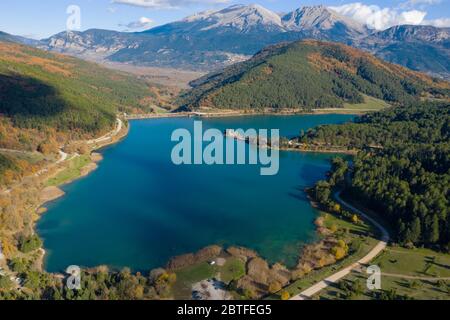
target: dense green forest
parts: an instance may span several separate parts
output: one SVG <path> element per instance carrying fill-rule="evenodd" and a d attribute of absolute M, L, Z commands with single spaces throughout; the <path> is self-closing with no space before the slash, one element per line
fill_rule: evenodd
<path fill-rule="evenodd" d="M 369 54 L 341 44 L 307 40 L 273 46 L 262 51 L 248 61 L 228 67 L 221 71 L 206 76 L 191 83 L 195 87 L 183 96 L 181 109 L 209 108 L 244 109 L 258 110 L 268 108 L 278 109 L 285 108 L 293 109 L 334 108 L 343 107 L 345 103 L 355 104 L 364 102 L 364 94 L 397 105 L 410 103 L 425 95 L 440 96 L 448 95 L 450 88 L 448 84 L 411 71 L 405 68 L 378 60 Z"/>
<path fill-rule="evenodd" d="M 349 186 L 349 193 L 383 216 L 394 227 L 398 241 L 404 244 L 410 243 L 431 246 L 437 245 L 449 248 L 450 242 L 450 103 L 427 102 L 415 104 L 366 115 L 349 124 L 322 126 L 304 133 L 298 140 L 303 143 L 330 146 L 344 146 L 363 150 L 355 158 L 350 171 L 351 182 Z M 318 197 L 325 201 L 330 197 L 329 184 L 322 182 L 316 187 Z M 343 177 L 342 171 L 338 176 Z M 345 181 L 341 177 L 340 182 Z"/>

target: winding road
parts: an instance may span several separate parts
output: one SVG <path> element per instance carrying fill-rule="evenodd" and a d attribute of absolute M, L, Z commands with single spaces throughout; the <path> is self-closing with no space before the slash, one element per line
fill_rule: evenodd
<path fill-rule="evenodd" d="M 123 122 L 121 119 L 117 118 L 116 120 L 117 124 L 116 128 L 111 132 L 108 133 L 101 137 L 96 139 L 90 140 L 87 142 L 89 145 L 93 144 L 97 144 L 110 140 L 115 136 L 121 132 L 123 126 Z"/>
<path fill-rule="evenodd" d="M 344 201 L 340 196 L 340 192 L 335 194 L 335 198 L 338 202 L 352 210 L 360 215 L 366 220 L 373 224 L 376 228 L 380 230 L 381 234 L 381 241 L 365 256 L 356 262 L 337 272 L 332 275 L 308 288 L 297 295 L 293 296 L 290 300 L 305 300 L 309 299 L 320 291 L 337 282 L 349 274 L 353 270 L 360 267 L 362 265 L 366 265 L 382 252 L 385 249 L 390 238 L 388 231 L 380 224 L 372 218 L 358 209 Z"/>

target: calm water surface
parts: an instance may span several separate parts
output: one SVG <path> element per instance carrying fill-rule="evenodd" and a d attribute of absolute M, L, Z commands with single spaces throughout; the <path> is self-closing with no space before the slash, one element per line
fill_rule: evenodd
<path fill-rule="evenodd" d="M 64 187 L 66 196 L 48 205 L 49 210 L 39 222 L 37 228 L 47 250 L 46 269 L 51 272 L 60 271 L 73 264 L 87 267 L 105 265 L 118 268 L 127 266 L 135 270 L 147 270 L 164 265 L 172 256 L 195 251 L 211 244 L 230 245 L 240 245 L 254 249 L 272 262 L 279 261 L 292 265 L 297 257 L 299 245 L 314 239 L 315 229 L 313 222 L 317 213 L 310 205 L 303 190 L 323 178 L 329 167 L 330 155 L 292 152 L 281 152 L 279 174 L 275 176 L 260 176 L 260 167 L 251 165 L 217 166 L 174 166 L 170 157 L 174 144 L 170 139 L 173 130 L 180 128 L 192 129 L 194 120 L 187 118 L 132 121 L 129 135 L 123 142 L 102 150 L 104 159 L 99 168 L 89 176 Z M 303 130 L 322 124 L 347 122 L 354 117 L 350 115 L 305 115 L 301 116 L 263 116 L 207 119 L 203 120 L 204 128 L 232 129 L 243 128 L 279 128 L 283 136 L 294 136 Z"/>

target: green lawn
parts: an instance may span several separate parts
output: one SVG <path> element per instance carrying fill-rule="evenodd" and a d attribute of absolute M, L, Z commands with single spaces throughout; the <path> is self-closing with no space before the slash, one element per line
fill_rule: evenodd
<path fill-rule="evenodd" d="M 220 278 L 223 282 L 228 284 L 229 283 L 234 280 L 238 280 L 240 278 L 245 275 L 245 263 L 241 260 L 237 258 L 231 257 L 229 258 L 228 258 L 224 266 L 222 267 L 218 267 L 220 274 Z"/>
<path fill-rule="evenodd" d="M 439 253 L 428 249 L 407 249 L 400 247 L 390 247 L 373 262 L 382 268 L 382 272 L 394 274 L 399 274 L 418 277 L 450 277 L 450 254 Z"/>
<path fill-rule="evenodd" d="M 450 299 L 450 281 L 430 281 L 406 279 L 382 276 L 381 283 L 381 290 L 394 290 L 399 295 L 420 300 L 441 299 Z M 339 289 L 337 285 L 333 285 L 324 290 L 319 294 L 318 298 L 327 300 L 328 299 L 345 299 L 342 295 L 343 291 Z M 367 280 L 367 275 L 364 273 L 354 272 L 341 281 L 352 283 L 358 281 L 366 288 L 365 284 Z M 356 300 L 365 300 L 374 299 L 376 293 L 365 289 L 365 292 L 352 298 Z"/>
<path fill-rule="evenodd" d="M 73 158 L 67 168 L 65 169 L 54 177 L 50 179 L 46 182 L 46 186 L 58 186 L 62 184 L 66 183 L 75 179 L 81 175 L 81 169 L 85 166 L 91 162 L 89 155 L 84 155 Z"/>
<path fill-rule="evenodd" d="M 383 273 L 416 277 L 431 277 L 446 278 L 450 277 L 450 254 L 441 253 L 427 249 L 418 248 L 416 249 L 408 249 L 400 247 L 389 247 L 373 261 L 373 265 L 378 265 Z M 386 275 L 382 277 L 382 290 L 394 290 L 399 295 L 406 296 L 416 299 L 450 299 L 450 280 L 440 281 L 423 280 L 417 279 L 410 279 Z M 343 299 L 343 291 L 339 289 L 337 285 L 333 285 L 317 295 L 321 299 Z M 363 284 L 364 288 L 368 276 L 365 273 L 353 272 L 340 282 L 354 283 L 356 280 Z M 351 299 L 374 299 L 374 293 L 367 290 L 363 293 Z"/>
<path fill-rule="evenodd" d="M 363 103 L 357 104 L 353 104 L 345 103 L 344 106 L 345 109 L 360 110 L 371 110 L 375 111 L 390 107 L 390 104 L 382 100 L 372 97 L 365 95 L 364 96 L 365 102 Z"/>
<path fill-rule="evenodd" d="M 211 266 L 208 262 L 204 262 L 192 266 L 181 269 L 176 272 L 177 280 L 172 289 L 173 294 L 175 299 L 190 299 L 192 295 L 192 285 L 203 280 L 213 278 L 217 275 L 217 270 L 216 266 Z"/>

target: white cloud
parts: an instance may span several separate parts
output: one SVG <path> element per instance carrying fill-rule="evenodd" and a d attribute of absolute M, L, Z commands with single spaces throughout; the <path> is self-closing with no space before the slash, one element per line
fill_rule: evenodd
<path fill-rule="evenodd" d="M 150 8 L 157 9 L 175 9 L 179 8 L 183 6 L 195 4 L 206 4 L 210 5 L 223 4 L 227 3 L 231 0 L 112 0 L 113 3 L 130 5 L 135 6 Z"/>
<path fill-rule="evenodd" d="M 407 24 L 417 25 L 422 24 L 427 13 L 426 11 L 415 10 L 403 11 L 392 8 L 381 8 L 375 5 L 368 5 L 358 2 L 356 3 L 351 3 L 340 6 L 330 7 L 333 10 L 350 17 L 361 23 L 365 24 L 370 28 L 379 30 L 383 30 L 396 25 Z"/>
<path fill-rule="evenodd" d="M 409 0 L 404 3 L 411 6 L 420 5 L 433 5 L 441 3 L 441 0 Z"/>
<path fill-rule="evenodd" d="M 131 22 L 127 24 L 119 24 L 119 26 L 124 27 L 128 30 L 132 30 L 145 29 L 151 27 L 154 23 L 155 22 L 151 19 L 146 17 L 141 17 L 139 20 Z"/>

